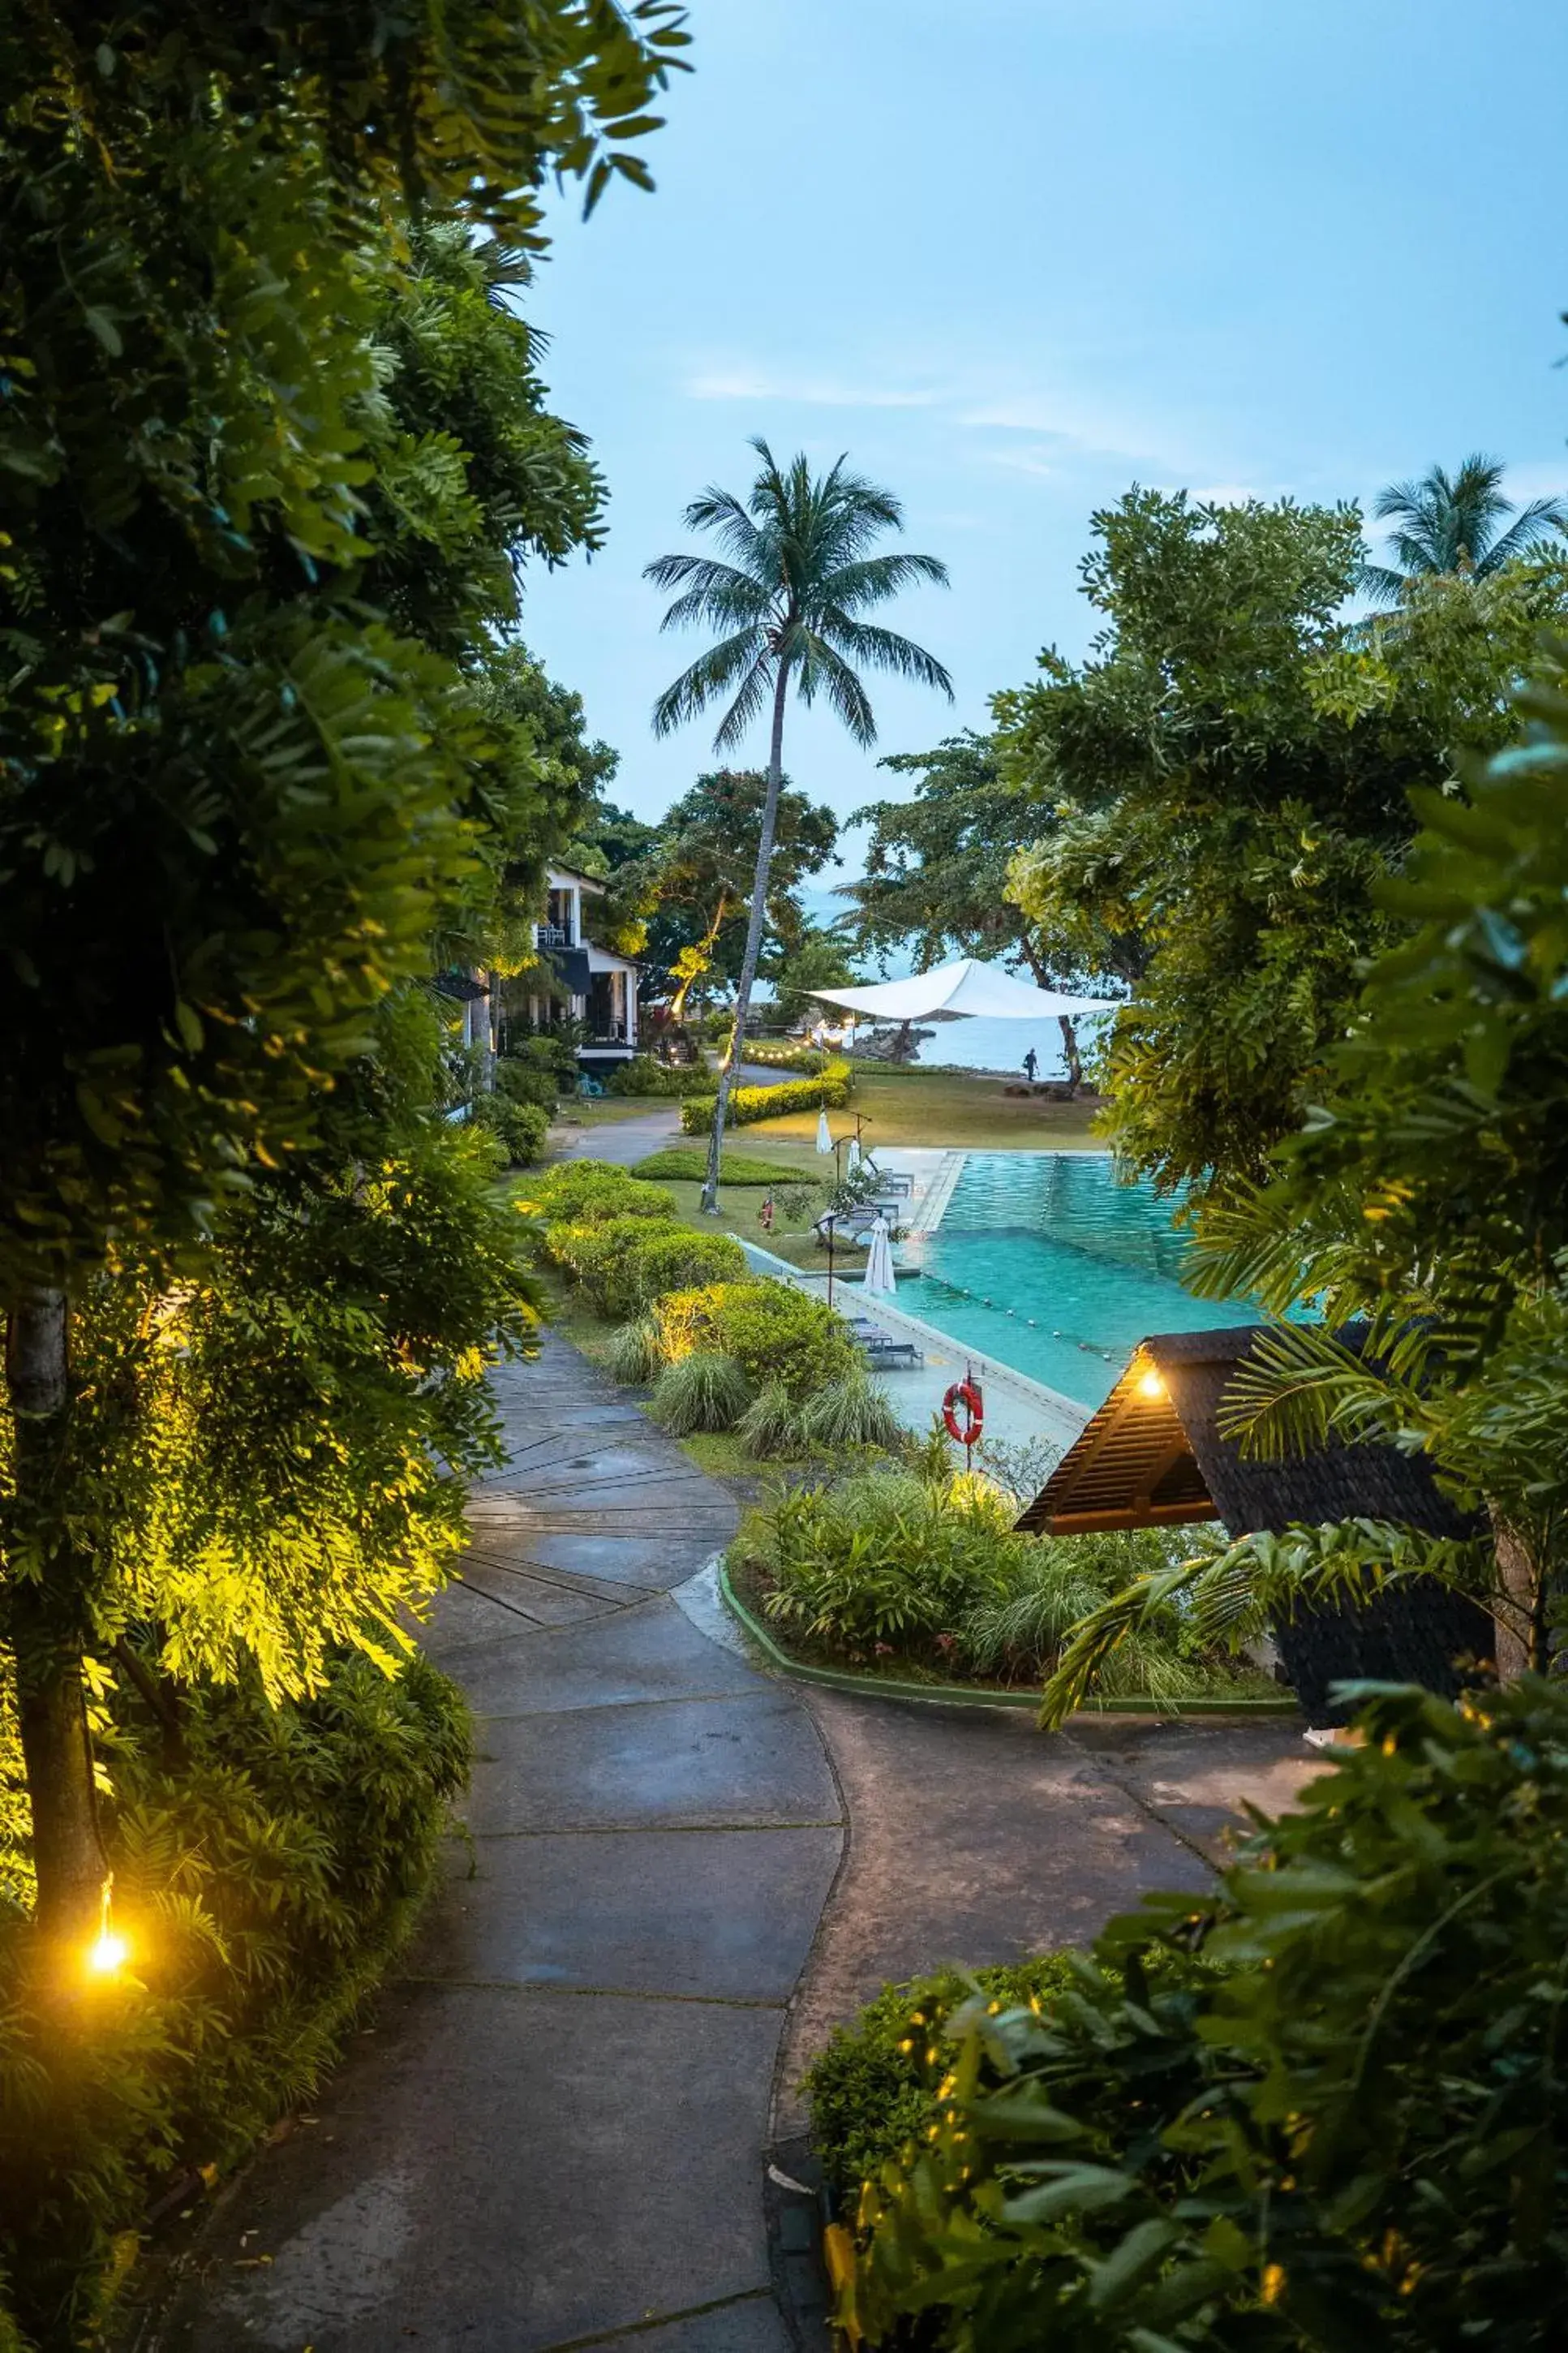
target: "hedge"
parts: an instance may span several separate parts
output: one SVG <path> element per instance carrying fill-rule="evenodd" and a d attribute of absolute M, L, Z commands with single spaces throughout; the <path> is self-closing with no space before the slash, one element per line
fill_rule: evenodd
<path fill-rule="evenodd" d="M 859 1367 L 860 1358 L 846 1325 L 823 1302 L 773 1278 L 712 1281 L 704 1288 L 674 1289 L 656 1301 L 655 1314 L 662 1353 L 670 1359 L 701 1349 L 727 1355 L 739 1364 L 754 1385 L 774 1377 L 782 1381 L 793 1400 L 798 1401 Z"/>
<path fill-rule="evenodd" d="M 620 1166 L 590 1158 L 553 1166 L 528 1182 L 526 1205 L 537 1209 L 547 1220 L 586 1224 L 612 1218 L 638 1218 L 668 1221 L 675 1217 L 676 1198 L 661 1187 L 636 1178 Z"/>
<path fill-rule="evenodd" d="M 615 1321 L 635 1315 L 668 1293 L 679 1293 L 704 1283 L 721 1283 L 745 1275 L 746 1260 L 739 1243 L 725 1234 L 703 1234 L 671 1220 L 616 1216 L 595 1221 L 552 1223 L 546 1231 L 549 1256 L 574 1278 L 595 1312 Z"/>
<path fill-rule="evenodd" d="M 605 1082 L 607 1093 L 619 1097 L 646 1097 L 674 1098 L 692 1096 L 711 1088 L 711 1073 L 705 1063 L 667 1064 L 650 1056 L 637 1056 L 616 1071 Z"/>
<path fill-rule="evenodd" d="M 115 1725 L 105 1739 L 115 1794 L 103 1810 L 118 1922 L 132 1940 L 131 1974 L 95 1991 L 82 2033 L 62 2033 L 58 1996 L 26 1914 L 6 1906 L 0 1919 L 0 2345 L 53 2348 L 98 2342 L 110 2289 L 150 2211 L 173 2185 L 186 2184 L 191 2203 L 289 2108 L 306 2103 L 335 2058 L 341 2039 L 411 1926 L 432 1873 L 449 1799 L 468 1777 L 470 1726 L 460 1693 L 417 1653 L 392 1678 L 358 1654 L 342 1659 L 312 1701 L 269 1707 L 257 1683 L 183 1694 L 179 1755 L 172 1760 L 135 1690 L 110 1694 Z M 10 1820 L 4 1858 L 8 1881 L 20 1883 L 26 1823 Z M 0 1746 L 16 1730 L 9 1702 L 0 1713 Z"/>
<path fill-rule="evenodd" d="M 537 1104 L 498 1092 L 482 1093 L 474 1102 L 471 1114 L 473 1124 L 492 1134 L 497 1139 L 510 1165 L 522 1165 L 537 1160 L 544 1147 L 549 1124 L 549 1113 Z"/>
<path fill-rule="evenodd" d="M 726 1126 L 751 1124 L 791 1113 L 826 1108 L 844 1109 L 848 1101 L 850 1064 L 841 1060 L 827 1063 L 821 1076 L 765 1086 L 739 1086 L 731 1092 Z M 682 1107 L 681 1123 L 684 1133 L 698 1134 L 710 1128 L 717 1097 L 712 1093 L 687 1099 Z"/>

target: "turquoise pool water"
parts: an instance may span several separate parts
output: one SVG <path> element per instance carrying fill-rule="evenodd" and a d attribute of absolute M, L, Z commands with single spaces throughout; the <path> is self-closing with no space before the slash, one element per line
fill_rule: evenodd
<path fill-rule="evenodd" d="M 1236 1302 L 1212 1303 L 1194 1298 L 1180 1282 L 1183 1241 L 1172 1223 L 1172 1206 L 1145 1183 L 1118 1184 L 1109 1159 L 1098 1154 L 970 1154 L 938 1232 L 901 1246 L 900 1267 L 921 1277 L 901 1288 L 900 1304 L 951 1335 L 1090 1407 L 1101 1403 L 1139 1340 L 1156 1332 L 1215 1327 L 1256 1320 Z"/>

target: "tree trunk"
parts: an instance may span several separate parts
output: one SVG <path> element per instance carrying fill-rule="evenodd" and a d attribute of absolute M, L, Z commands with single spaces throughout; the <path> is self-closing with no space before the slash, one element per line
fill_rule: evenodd
<path fill-rule="evenodd" d="M 1514 1683 L 1525 1672 L 1544 1667 L 1545 1630 L 1543 1606 L 1544 1582 L 1528 1548 L 1515 1530 L 1492 1513 L 1495 1556 L 1502 1607 L 1493 1612 L 1497 1668 L 1500 1683 Z"/>
<path fill-rule="evenodd" d="M 1060 1013 L 1058 1017 L 1063 1042 L 1063 1051 L 1070 1090 L 1075 1095 L 1082 1085 L 1083 1072 L 1074 1018 Z"/>
<path fill-rule="evenodd" d="M 717 1215 L 724 1130 L 734 1076 L 742 1058 L 751 995 L 759 961 L 782 776 L 782 754 L 785 702 L 789 672 L 781 658 L 775 684 L 767 787 L 744 954 L 729 1048 L 721 1071 L 700 1208 L 705 1214 Z"/>
<path fill-rule="evenodd" d="M 82 1668 L 81 1596 L 87 1582 L 85 1563 L 42 1540 L 39 1574 L 13 1582 L 7 1614 L 16 1665 L 19 1731 L 32 1820 L 39 1931 L 51 1941 L 85 1941 L 96 1921 L 106 1867 L 98 1832 Z M 61 1444 L 69 1410 L 67 1303 L 62 1290 L 40 1291 L 13 1306 L 7 1329 L 6 1370 L 16 1423 L 16 1468 L 17 1516 L 40 1540 L 55 1535 L 62 1516 L 57 1488 Z"/>

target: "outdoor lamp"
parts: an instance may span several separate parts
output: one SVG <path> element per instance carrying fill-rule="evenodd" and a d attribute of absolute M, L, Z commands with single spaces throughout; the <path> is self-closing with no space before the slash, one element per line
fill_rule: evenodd
<path fill-rule="evenodd" d="M 130 1958 L 129 1940 L 111 1926 L 110 1910 L 112 1879 L 110 1874 L 105 1877 L 101 1892 L 100 1928 L 97 1936 L 88 1949 L 87 1965 L 91 1973 L 98 1976 L 114 1976 Z"/>
<path fill-rule="evenodd" d="M 1152 1400 L 1163 1398 L 1165 1394 L 1165 1385 L 1160 1373 L 1151 1365 L 1140 1376 L 1137 1385 L 1138 1392 L 1142 1398 Z"/>

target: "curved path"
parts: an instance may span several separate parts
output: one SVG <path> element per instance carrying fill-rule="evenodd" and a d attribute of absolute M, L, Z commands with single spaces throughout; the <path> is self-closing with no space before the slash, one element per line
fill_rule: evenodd
<path fill-rule="evenodd" d="M 825 2340 L 809 2316 L 816 2277 L 805 2203 L 780 2185 L 806 2168 L 797 2077 L 830 2030 L 882 1984 L 952 1960 L 977 1966 L 1085 1937 L 1150 1887 L 1197 1885 L 1241 1799 L 1283 1805 L 1311 1768 L 1295 1724 L 1204 1727 L 1110 1720 L 1044 1740 L 1023 1712 L 936 1709 L 811 1690 L 767 1676 L 698 1629 L 699 1599 L 671 1598 L 734 1527 L 735 1504 L 602 1375 L 552 1335 L 537 1361 L 496 1376 L 512 1460 L 474 1499 L 475 1546 L 437 1609 L 428 1647 L 466 1688 L 478 1717 L 478 1760 L 464 1825 L 420 1937 L 317 2108 L 264 2151 L 211 2221 L 171 2315 L 139 2341 L 185 2353 L 386 2353 L 404 2346 L 480 2353 L 776 2353 Z"/>
<path fill-rule="evenodd" d="M 795 1694 L 702 1634 L 668 1596 L 733 1529 L 734 1505 L 643 1414 L 563 1342 L 548 1336 L 539 1360 L 497 1375 L 512 1464 L 474 1498 L 475 1548 L 437 1610 L 429 1649 L 463 1684 L 479 1716 L 477 1766 L 447 1881 L 401 1972 L 312 2115 L 260 2157 L 205 2238 L 201 2260 L 158 2343 L 208 2353 L 246 2346 L 278 2353 L 385 2353 L 400 2346 L 516 2353 L 625 2343 L 646 2353 L 784 2353 L 790 2340 L 773 2295 L 763 2202 L 771 2097 L 784 2019 L 842 1851 L 840 1804 L 816 1727 Z"/>

